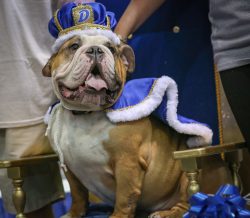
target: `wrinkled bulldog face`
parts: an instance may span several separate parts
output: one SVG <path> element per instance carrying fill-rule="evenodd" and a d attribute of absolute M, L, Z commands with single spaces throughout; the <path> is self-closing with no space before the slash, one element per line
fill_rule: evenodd
<path fill-rule="evenodd" d="M 107 37 L 99 35 L 97 36 L 75 36 L 63 44 L 57 53 L 53 55 L 43 70 L 43 74 L 46 76 L 52 76 L 52 80 L 55 93 L 65 107 L 71 110 L 84 111 L 91 111 L 102 110 L 112 105 L 119 96 L 123 87 L 126 77 L 127 72 L 132 71 L 134 67 L 134 55 L 132 50 L 128 45 L 119 46 L 115 46 Z"/>

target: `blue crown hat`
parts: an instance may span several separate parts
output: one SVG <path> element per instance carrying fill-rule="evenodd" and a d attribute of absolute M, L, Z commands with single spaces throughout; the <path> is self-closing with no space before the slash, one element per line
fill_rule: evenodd
<path fill-rule="evenodd" d="M 107 11 L 104 5 L 100 3 L 95 3 L 95 2 L 83 4 L 76 4 L 72 2 L 64 5 L 59 9 L 55 13 L 53 17 L 49 22 L 48 27 L 49 31 L 52 36 L 56 38 L 55 44 L 53 46 L 53 50 L 57 51 L 62 44 L 67 40 L 72 37 L 76 35 L 83 35 L 81 34 L 90 35 L 104 35 L 114 42 L 114 44 L 120 44 L 120 40 L 118 36 L 112 31 L 117 23 L 114 12 Z"/>

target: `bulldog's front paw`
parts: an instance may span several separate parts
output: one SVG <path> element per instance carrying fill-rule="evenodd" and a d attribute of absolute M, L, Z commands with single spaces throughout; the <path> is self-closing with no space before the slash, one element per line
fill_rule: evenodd
<path fill-rule="evenodd" d="M 188 209 L 188 208 L 187 204 L 184 204 L 180 203 L 178 204 L 169 210 L 155 212 L 151 214 L 150 214 L 148 218 L 182 218 L 185 212 L 186 213 Z"/>
<path fill-rule="evenodd" d="M 175 211 L 171 210 L 167 210 L 169 211 L 163 211 L 153 212 L 155 213 L 150 214 L 148 218 L 182 218 L 184 213 L 182 213 Z"/>

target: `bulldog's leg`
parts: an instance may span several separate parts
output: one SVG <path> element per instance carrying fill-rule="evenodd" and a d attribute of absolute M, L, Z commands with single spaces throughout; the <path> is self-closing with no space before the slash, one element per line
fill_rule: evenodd
<path fill-rule="evenodd" d="M 232 183 L 232 179 L 228 168 L 225 163 L 221 159 L 220 155 L 216 155 L 209 157 L 205 157 L 201 160 L 202 168 L 199 173 L 199 181 L 201 188 L 201 192 L 212 194 L 216 192 L 220 186 L 220 185 L 228 183 Z M 183 174 L 181 179 L 180 200 L 176 205 L 169 210 L 167 211 L 162 211 L 156 212 L 150 215 L 150 218 L 181 218 L 182 216 L 188 209 L 187 198 L 188 200 L 187 191 L 187 179 L 185 174 Z"/>
<path fill-rule="evenodd" d="M 185 213 L 186 213 L 189 208 L 188 200 L 188 196 L 187 191 L 188 181 L 186 176 L 185 173 L 182 173 L 182 175 L 180 179 L 179 198 L 178 203 L 176 203 L 170 210 L 158 211 L 153 213 L 148 217 L 151 218 L 182 218 L 184 214 Z"/>
<path fill-rule="evenodd" d="M 126 156 L 122 158 L 116 163 L 115 167 L 116 189 L 116 199 L 114 211 L 110 218 L 133 218 L 135 211 L 138 199 L 141 193 L 141 187 L 144 175 L 145 175 L 145 168 L 140 164 L 140 160 L 133 157 Z"/>
<path fill-rule="evenodd" d="M 71 192 L 72 200 L 72 204 L 70 209 L 68 213 L 61 217 L 62 218 L 80 218 L 84 215 L 85 215 L 88 205 L 88 191 L 73 173 L 67 167 L 67 172 L 65 172 L 65 175 L 69 183 Z"/>

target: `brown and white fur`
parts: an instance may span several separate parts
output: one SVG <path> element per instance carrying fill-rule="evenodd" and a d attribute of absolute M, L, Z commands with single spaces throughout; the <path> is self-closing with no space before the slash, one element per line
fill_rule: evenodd
<path fill-rule="evenodd" d="M 43 70 L 44 76 L 52 76 L 54 90 L 61 102 L 53 111 L 49 126 L 49 137 L 52 145 L 63 154 L 63 159 L 67 166 L 66 175 L 70 185 L 73 201 L 71 209 L 64 217 L 75 218 L 85 214 L 88 203 L 88 191 L 92 192 L 106 202 L 114 204 L 114 211 L 110 218 L 131 218 L 135 216 L 136 209 L 152 213 L 150 217 L 162 218 L 167 217 L 180 217 L 188 209 L 187 196 L 187 180 L 185 175 L 181 170 L 180 163 L 172 158 L 172 152 L 186 148 L 187 135 L 181 135 L 152 117 L 148 117 L 135 121 L 113 124 L 107 118 L 104 110 L 114 103 L 119 96 L 125 82 L 127 74 L 133 71 L 134 65 L 134 55 L 132 49 L 127 45 L 114 45 L 106 36 L 89 36 L 83 35 L 73 37 L 64 43 L 57 53 L 53 55 Z M 230 181 L 229 172 L 219 157 L 214 157 L 204 161 L 206 166 L 201 175 L 201 183 L 202 191 L 214 193 L 220 185 Z"/>

